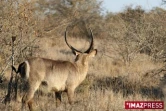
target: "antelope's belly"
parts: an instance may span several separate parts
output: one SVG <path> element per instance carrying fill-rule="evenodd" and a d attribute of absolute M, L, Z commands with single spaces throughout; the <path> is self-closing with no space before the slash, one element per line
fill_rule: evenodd
<path fill-rule="evenodd" d="M 59 73 L 55 72 L 57 73 L 51 73 L 47 75 L 44 79 L 44 81 L 46 81 L 48 86 L 48 90 L 53 91 L 61 91 L 65 90 L 67 78 L 68 78 L 68 74 L 66 73 L 63 74 Z"/>
<path fill-rule="evenodd" d="M 64 91 L 66 87 L 66 81 L 64 80 L 65 81 L 61 81 L 57 79 L 53 80 L 51 80 L 47 81 L 49 80 L 45 81 L 47 85 L 49 91 Z"/>
<path fill-rule="evenodd" d="M 50 90 L 53 91 L 64 91 L 65 89 L 65 85 L 60 85 L 62 86 L 54 86 L 50 87 Z"/>

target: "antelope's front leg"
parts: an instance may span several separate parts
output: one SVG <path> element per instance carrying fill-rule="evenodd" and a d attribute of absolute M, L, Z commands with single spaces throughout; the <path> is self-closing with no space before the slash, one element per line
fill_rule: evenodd
<path fill-rule="evenodd" d="M 70 105 L 74 104 L 74 88 L 68 88 L 67 91 L 68 98 L 69 102 L 69 104 L 72 104 Z"/>
<path fill-rule="evenodd" d="M 56 103 L 56 107 L 59 107 L 61 103 L 61 96 L 62 92 L 55 92 Z"/>

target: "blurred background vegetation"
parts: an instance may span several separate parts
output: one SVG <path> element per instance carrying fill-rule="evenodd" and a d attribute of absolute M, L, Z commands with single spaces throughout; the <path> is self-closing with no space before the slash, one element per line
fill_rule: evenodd
<path fill-rule="evenodd" d="M 70 25 L 74 27 L 77 26 L 76 28 L 73 28 L 73 32 L 79 32 L 74 36 L 80 37 L 85 34 L 78 30 L 84 30 L 86 24 L 86 27 L 92 27 L 93 31 L 95 37 L 100 39 L 103 41 L 109 41 L 108 45 L 116 44 L 115 50 L 123 60 L 126 64 L 131 62 L 134 58 L 137 53 L 144 53 L 150 56 L 155 60 L 159 60 L 164 61 L 165 57 L 166 50 L 165 45 L 165 40 L 166 35 L 165 28 L 166 24 L 165 23 L 166 13 L 164 9 L 158 7 L 154 7 L 152 10 L 147 12 L 139 6 L 134 9 L 128 5 L 123 12 L 115 13 L 108 12 L 103 14 L 101 6 L 102 2 L 97 0 L 61 0 L 57 1 L 49 0 L 39 0 L 35 1 L 33 0 L 29 1 L 19 0 L 9 0 L 7 1 L 3 0 L 0 4 L 1 11 L 0 12 L 1 17 L 0 18 L 0 43 L 0 58 L 1 62 L 0 67 L 2 68 L 6 61 L 10 55 L 11 37 L 16 35 L 16 39 L 15 48 L 18 50 L 14 51 L 19 62 L 26 57 L 33 56 L 33 52 L 39 47 L 34 43 L 37 43 L 39 39 L 43 37 L 54 38 L 62 37 L 66 26 Z M 105 54 L 110 51 L 107 49 L 101 51 Z"/>

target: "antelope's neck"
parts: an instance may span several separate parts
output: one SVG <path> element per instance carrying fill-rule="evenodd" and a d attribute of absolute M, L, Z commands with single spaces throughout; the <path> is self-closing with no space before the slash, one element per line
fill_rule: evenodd
<path fill-rule="evenodd" d="M 76 66 L 79 73 L 79 76 L 78 74 L 80 82 L 82 82 L 85 78 L 87 74 L 88 70 L 88 64 L 82 65 L 84 64 L 77 64 L 76 62 Z"/>

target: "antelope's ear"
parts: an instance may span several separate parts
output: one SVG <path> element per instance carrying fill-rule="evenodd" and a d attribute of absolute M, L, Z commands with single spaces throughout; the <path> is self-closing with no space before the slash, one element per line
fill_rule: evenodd
<path fill-rule="evenodd" d="M 97 49 L 93 49 L 91 52 L 90 50 L 89 57 L 93 57 L 97 55 Z"/>

